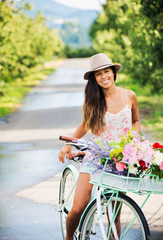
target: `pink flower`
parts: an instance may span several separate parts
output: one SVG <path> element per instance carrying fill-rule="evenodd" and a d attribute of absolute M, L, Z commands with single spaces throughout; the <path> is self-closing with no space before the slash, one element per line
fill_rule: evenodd
<path fill-rule="evenodd" d="M 148 148 L 144 155 L 144 156 L 143 160 L 148 163 L 150 163 L 152 160 L 154 154 L 154 150 L 150 148 Z"/>
<path fill-rule="evenodd" d="M 118 159 L 116 157 L 112 157 L 112 161 L 113 159 L 116 163 Z"/>
<path fill-rule="evenodd" d="M 163 161 L 162 161 L 160 166 L 160 170 L 163 170 Z"/>
<path fill-rule="evenodd" d="M 137 159 L 137 147 L 135 146 L 133 146 L 131 150 L 131 153 L 130 158 L 132 159 L 129 159 L 129 161 L 132 165 L 134 161 L 135 160 Z"/>
<path fill-rule="evenodd" d="M 122 152 L 125 157 L 125 155 L 129 156 L 132 148 L 133 147 L 132 143 L 127 143 L 124 148 Z"/>
<path fill-rule="evenodd" d="M 132 166 L 138 159 L 142 159 L 140 157 L 140 152 L 138 155 L 138 147 L 133 145 L 131 144 L 133 143 L 127 143 L 122 152 L 123 156 L 122 162 L 126 162 L 127 160 Z"/>
<path fill-rule="evenodd" d="M 116 165 L 116 167 L 118 171 L 122 171 L 127 168 L 125 163 L 119 162 L 117 162 Z"/>
<path fill-rule="evenodd" d="M 150 147 L 149 142 L 150 141 L 145 140 L 145 141 L 141 143 L 138 153 L 139 159 L 143 159 L 146 163 L 150 163 L 152 160 L 154 154 L 154 150 Z"/>

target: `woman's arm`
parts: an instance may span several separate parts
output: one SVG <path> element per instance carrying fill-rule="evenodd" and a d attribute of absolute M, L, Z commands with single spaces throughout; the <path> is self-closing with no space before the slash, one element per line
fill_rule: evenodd
<path fill-rule="evenodd" d="M 84 121 L 83 121 L 76 130 L 72 137 L 77 138 L 82 138 L 87 132 L 86 128 L 85 130 L 85 125 Z"/>
<path fill-rule="evenodd" d="M 138 105 L 137 98 L 136 94 L 132 91 L 130 91 L 131 100 L 132 104 L 132 126 L 133 128 L 136 127 L 135 131 L 139 134 L 140 133 L 140 129 L 139 116 Z"/>
<path fill-rule="evenodd" d="M 59 153 L 59 161 L 63 163 L 64 163 L 64 158 L 67 153 L 67 159 L 69 159 L 71 155 L 71 145 L 66 145 L 64 146 L 63 146 Z M 87 132 L 87 129 L 86 131 L 85 126 L 84 121 L 83 121 L 76 130 L 72 137 L 76 138 L 80 138 L 84 136 Z"/>

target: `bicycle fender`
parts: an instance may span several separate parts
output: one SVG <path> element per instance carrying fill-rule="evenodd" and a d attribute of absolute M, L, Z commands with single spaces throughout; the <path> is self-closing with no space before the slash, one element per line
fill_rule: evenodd
<path fill-rule="evenodd" d="M 76 181 L 78 179 L 79 173 L 77 169 L 76 170 L 76 166 L 75 168 L 72 164 L 69 164 L 69 165 L 65 167 L 62 173 L 62 177 L 63 176 L 65 171 L 67 170 L 65 169 L 70 169 L 72 172 L 75 179 Z"/>
<path fill-rule="evenodd" d="M 71 164 L 70 164 L 64 168 L 62 172 L 62 175 L 60 180 L 59 195 L 59 205 L 60 203 L 61 193 L 61 189 L 62 179 L 64 175 L 64 171 L 65 173 L 66 169 L 70 169 L 74 177 L 75 181 L 77 181 L 79 174 L 78 170 Z"/>
<path fill-rule="evenodd" d="M 79 222 L 78 229 L 79 231 L 80 229 L 81 223 L 82 223 L 85 217 L 85 212 L 86 212 L 88 207 L 93 204 L 94 204 L 94 203 L 96 200 L 96 198 L 94 198 L 91 200 L 90 201 L 86 207 L 83 213 L 82 214 L 82 215 Z"/>

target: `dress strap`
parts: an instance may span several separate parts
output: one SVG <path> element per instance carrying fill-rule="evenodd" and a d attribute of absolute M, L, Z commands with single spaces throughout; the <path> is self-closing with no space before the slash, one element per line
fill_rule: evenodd
<path fill-rule="evenodd" d="M 127 88 L 126 90 L 126 94 L 124 95 L 126 95 L 125 100 L 126 105 L 127 103 Z"/>

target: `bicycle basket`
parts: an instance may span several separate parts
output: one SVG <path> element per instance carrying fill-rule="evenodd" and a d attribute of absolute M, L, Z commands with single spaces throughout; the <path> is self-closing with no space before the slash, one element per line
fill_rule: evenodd
<path fill-rule="evenodd" d="M 117 174 L 110 173 L 103 171 L 98 171 L 96 172 L 92 172 L 90 175 L 90 182 L 97 185 L 109 188 L 118 189 L 118 190 L 128 192 L 126 191 L 133 192 L 138 192 L 143 191 L 147 192 L 158 193 L 163 194 L 163 180 L 160 180 L 159 182 L 158 178 L 154 179 L 155 178 L 150 179 L 151 175 L 142 175 L 141 177 L 137 178 L 138 177 L 121 176 L 115 175 Z"/>

